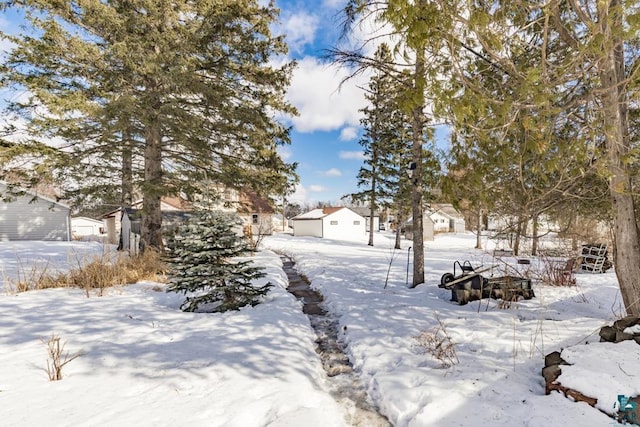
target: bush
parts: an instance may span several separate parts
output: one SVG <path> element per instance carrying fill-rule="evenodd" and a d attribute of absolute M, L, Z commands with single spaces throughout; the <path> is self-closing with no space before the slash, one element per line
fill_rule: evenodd
<path fill-rule="evenodd" d="M 442 320 L 436 314 L 437 326 L 427 331 L 423 331 L 417 336 L 413 337 L 418 347 L 422 349 L 426 353 L 431 354 L 435 359 L 439 361 L 442 368 L 448 368 L 459 363 L 454 343 L 451 339 Z"/>
<path fill-rule="evenodd" d="M 260 298 L 267 293 L 272 284 L 253 286 L 251 281 L 265 276 L 261 268 L 251 267 L 252 261 L 237 261 L 237 257 L 249 251 L 246 243 L 233 229 L 239 229 L 239 223 L 233 216 L 219 211 L 201 211 L 196 213 L 186 223 L 177 227 L 167 240 L 167 250 L 169 269 L 169 286 L 166 291 L 189 294 L 180 308 L 185 311 L 223 312 L 229 310 L 236 310 L 247 305 L 255 306 L 260 302 Z"/>

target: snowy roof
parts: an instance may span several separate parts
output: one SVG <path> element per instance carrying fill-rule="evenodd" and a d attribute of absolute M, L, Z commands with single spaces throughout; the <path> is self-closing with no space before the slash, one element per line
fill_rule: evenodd
<path fill-rule="evenodd" d="M 434 213 L 438 213 L 453 219 L 462 219 L 465 217 L 451 204 L 431 204 L 427 210 L 432 214 Z"/>
<path fill-rule="evenodd" d="M 320 219 L 330 215 L 342 209 L 347 209 L 344 207 L 327 207 L 321 208 L 314 209 L 308 212 L 296 216 L 291 220 L 309 220 Z"/>
<path fill-rule="evenodd" d="M 66 209 L 70 209 L 69 205 L 53 199 L 52 197 L 48 197 L 31 190 L 17 186 L 15 186 L 14 191 L 20 192 L 24 192 L 23 196 L 28 197 L 32 197 L 37 199 L 41 199 L 45 201 L 59 206 Z M 4 181 L 0 181 L 0 197 L 3 197 L 7 191 L 9 187 Z"/>

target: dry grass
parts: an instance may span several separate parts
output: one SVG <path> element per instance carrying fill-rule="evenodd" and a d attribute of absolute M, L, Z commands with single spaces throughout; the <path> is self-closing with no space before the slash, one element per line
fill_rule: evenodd
<path fill-rule="evenodd" d="M 435 359 L 439 361 L 442 368 L 448 368 L 459 363 L 458 357 L 455 349 L 455 345 L 447 331 L 444 323 L 436 313 L 437 326 L 427 331 L 423 331 L 417 336 L 413 337 L 416 342 L 416 345 L 426 353 L 431 354 Z"/>
<path fill-rule="evenodd" d="M 69 352 L 64 350 L 65 344 L 60 344 L 60 337 L 54 335 L 53 333 L 47 342 L 43 341 L 47 346 L 49 359 L 47 361 L 47 368 L 46 368 L 48 375 L 50 381 L 57 381 L 63 379 L 62 370 L 65 365 L 84 354 L 82 351 L 69 356 Z"/>
<path fill-rule="evenodd" d="M 48 263 L 44 267 L 36 265 L 27 270 L 22 268 L 18 279 L 13 285 L 14 291 L 19 292 L 31 290 L 66 287 L 78 287 L 84 289 L 88 292 L 92 289 L 99 289 L 100 296 L 105 288 L 126 284 L 135 283 L 143 280 L 165 282 L 166 267 L 160 255 L 154 251 L 148 250 L 137 256 L 130 256 L 125 253 L 119 253 L 114 256 L 109 254 L 84 262 L 78 259 L 78 266 L 65 273 L 50 273 L 51 268 Z"/>

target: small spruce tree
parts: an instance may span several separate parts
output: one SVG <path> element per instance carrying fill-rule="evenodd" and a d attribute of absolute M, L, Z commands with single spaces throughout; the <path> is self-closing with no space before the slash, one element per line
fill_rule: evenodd
<path fill-rule="evenodd" d="M 180 307 L 184 311 L 223 312 L 229 310 L 236 310 L 247 305 L 256 306 L 272 285 L 268 283 L 262 286 L 252 286 L 251 281 L 265 276 L 261 268 L 251 266 L 252 261 L 237 261 L 233 259 L 249 251 L 245 241 L 235 233 L 234 226 L 239 225 L 236 219 L 229 214 L 218 211 L 203 210 L 198 212 L 184 224 L 179 226 L 168 236 L 167 245 L 170 284 L 167 291 L 190 294 Z"/>

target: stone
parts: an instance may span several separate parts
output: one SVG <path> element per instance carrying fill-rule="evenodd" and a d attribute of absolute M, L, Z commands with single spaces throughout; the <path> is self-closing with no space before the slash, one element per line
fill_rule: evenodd
<path fill-rule="evenodd" d="M 616 334 L 616 329 L 610 326 L 605 326 L 600 329 L 600 330 L 599 334 L 601 338 L 601 341 L 610 342 L 615 342 Z"/>
<path fill-rule="evenodd" d="M 561 373 L 561 369 L 559 365 L 551 365 L 542 369 L 542 376 L 544 377 L 547 384 L 548 385 L 556 381 L 558 377 L 559 377 Z"/>
<path fill-rule="evenodd" d="M 613 327 L 619 330 L 619 331 L 623 331 L 627 328 L 636 325 L 640 323 L 640 317 L 631 316 L 627 316 L 614 322 Z"/>
<path fill-rule="evenodd" d="M 545 367 L 548 367 L 554 365 L 568 364 L 561 357 L 561 353 L 557 351 L 555 351 L 545 356 Z"/>
<path fill-rule="evenodd" d="M 618 343 L 626 340 L 630 340 L 634 339 L 634 335 L 626 333 L 623 332 L 618 330 L 615 335 L 615 341 L 613 342 Z"/>

